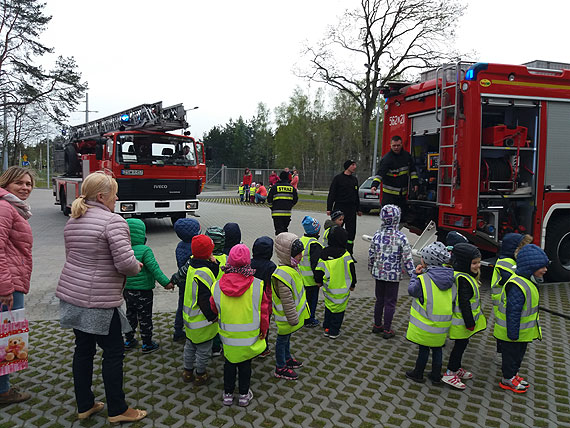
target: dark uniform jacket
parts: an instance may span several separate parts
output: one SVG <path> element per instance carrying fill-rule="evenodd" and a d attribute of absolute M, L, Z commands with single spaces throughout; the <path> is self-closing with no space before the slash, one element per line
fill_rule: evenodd
<path fill-rule="evenodd" d="M 383 192 L 389 194 L 397 196 L 403 196 L 407 195 L 408 189 L 408 182 L 410 178 L 414 186 L 418 184 L 418 177 L 410 152 L 403 150 L 397 155 L 392 151 L 388 152 L 381 160 L 379 166 L 376 176 L 371 186 L 379 188 L 381 181 L 383 184 Z"/>
<path fill-rule="evenodd" d="M 268 194 L 267 201 L 271 208 L 273 217 L 278 216 L 286 216 L 290 217 L 292 208 L 298 202 L 298 197 L 297 190 L 292 186 L 288 180 L 281 179 L 272 187 Z"/>

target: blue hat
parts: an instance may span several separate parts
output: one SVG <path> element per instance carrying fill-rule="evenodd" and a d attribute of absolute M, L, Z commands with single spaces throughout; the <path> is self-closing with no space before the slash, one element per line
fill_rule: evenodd
<path fill-rule="evenodd" d="M 539 247 L 533 244 L 530 244 L 523 247 L 518 254 L 516 264 L 516 274 L 526 277 L 530 277 L 535 272 L 540 269 L 549 265 L 549 260 L 545 252 Z"/>
<path fill-rule="evenodd" d="M 321 226 L 317 219 L 313 218 L 309 216 L 305 216 L 302 221 L 302 223 L 304 230 L 307 235 L 315 235 L 319 233 Z"/>
<path fill-rule="evenodd" d="M 441 266 L 450 262 L 451 255 L 443 243 L 437 241 L 433 243 L 426 246 L 419 251 L 419 255 L 425 262 L 429 266 Z"/>
<path fill-rule="evenodd" d="M 469 242 L 465 236 L 460 233 L 456 231 L 452 230 L 447 234 L 446 239 L 446 244 L 448 247 L 452 247 L 459 243 L 469 243 Z"/>

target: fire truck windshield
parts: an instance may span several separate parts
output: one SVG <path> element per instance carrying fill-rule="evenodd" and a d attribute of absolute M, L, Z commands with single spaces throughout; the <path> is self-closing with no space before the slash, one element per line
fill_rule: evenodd
<path fill-rule="evenodd" d="M 195 149 L 193 141 L 186 138 L 179 137 L 172 135 L 165 136 L 157 135 L 131 134 L 120 134 L 117 138 L 116 160 L 120 163 L 155 165 L 172 165 L 191 166 L 196 165 L 196 160 Z"/>

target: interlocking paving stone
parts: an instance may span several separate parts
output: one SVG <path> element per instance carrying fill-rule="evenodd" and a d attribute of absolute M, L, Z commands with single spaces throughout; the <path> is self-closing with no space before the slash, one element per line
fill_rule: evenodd
<path fill-rule="evenodd" d="M 144 355 L 137 349 L 126 353 L 124 386 L 128 404 L 149 410 L 149 417 L 131 427 L 283 427 L 300 426 L 307 427 L 374 426 L 397 427 L 570 427 L 569 385 L 570 381 L 570 321 L 546 312 L 540 312 L 544 338 L 529 345 L 521 371 L 531 384 L 529 392 L 519 395 L 499 389 L 500 367 L 494 363 L 495 343 L 492 333 L 491 302 L 487 288 L 481 294 L 489 326 L 486 331 L 473 337 L 463 358 L 464 367 L 474 372 L 475 378 L 467 382 L 467 391 L 454 390 L 447 386 L 432 386 L 429 380 L 424 384 L 415 384 L 404 377 L 403 372 L 414 366 L 418 347 L 404 338 L 412 299 L 406 296 L 399 299 L 393 326 L 397 336 L 389 341 L 371 333 L 374 298 L 354 298 L 350 300 L 341 335 L 336 341 L 325 338 L 320 328 L 300 330 L 292 336 L 291 351 L 303 364 L 298 382 L 273 378 L 274 354 L 264 359 L 256 359 L 253 364 L 252 387 L 254 398 L 247 409 L 236 405 L 227 408 L 221 404 L 223 385 L 223 358 L 213 358 L 208 369 L 212 379 L 209 385 L 201 387 L 185 384 L 181 378 L 183 346 L 170 340 L 173 313 L 156 313 L 154 338 L 162 345 L 158 352 Z M 73 349 L 72 331 L 61 329 L 57 321 L 32 321 L 30 368 L 12 376 L 13 383 L 31 391 L 34 397 L 27 402 L 0 408 L 0 427 L 106 427 L 106 410 L 84 422 L 77 422 L 71 368 Z M 570 283 L 541 286 L 541 305 L 559 312 L 568 312 Z M 95 358 L 94 391 L 97 398 L 104 400 L 99 351 Z M 445 368 L 453 342 L 448 340 L 443 355 Z M 269 341 L 273 345 L 277 331 L 272 324 Z M 321 301 L 318 316 L 322 320 L 323 305 Z"/>

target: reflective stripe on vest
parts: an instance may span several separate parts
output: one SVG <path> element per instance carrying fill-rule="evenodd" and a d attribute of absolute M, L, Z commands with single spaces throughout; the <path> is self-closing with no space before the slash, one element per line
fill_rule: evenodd
<path fill-rule="evenodd" d="M 216 275 L 216 280 L 218 280 L 222 277 L 223 273 L 221 267 L 225 266 L 227 261 L 227 255 L 225 254 L 222 254 L 218 255 L 214 255 L 214 256 L 219 263 L 219 269 L 217 277 Z"/>
<path fill-rule="evenodd" d="M 250 196 L 251 196 L 255 195 L 256 191 L 256 187 L 251 187 L 250 190 Z"/>
<path fill-rule="evenodd" d="M 198 293 L 199 283 L 205 284 L 210 291 L 215 280 L 213 274 L 210 269 L 204 267 L 196 269 L 190 266 L 187 274 L 183 308 L 183 318 L 186 335 L 193 343 L 202 343 L 213 338 L 217 334 L 218 330 L 217 323 L 208 321 L 200 309 L 198 302 Z"/>
<path fill-rule="evenodd" d="M 509 273 L 509 279 L 515 272 L 515 260 L 511 258 L 501 258 L 503 259 L 498 259 L 495 265 L 491 281 L 491 298 L 493 302 L 494 308 L 495 313 L 496 311 L 496 306 L 500 298 L 503 287 L 500 283 L 502 277 L 500 272 L 501 270 Z"/>
<path fill-rule="evenodd" d="M 213 297 L 218 313 L 219 334 L 224 347 L 224 355 L 231 363 L 238 363 L 252 358 L 260 354 L 266 348 L 266 341 L 259 339 L 261 320 L 261 309 L 263 282 L 258 279 L 254 278 L 247 291 L 239 296 L 227 296 L 222 292 L 218 281 L 213 288 Z"/>
<path fill-rule="evenodd" d="M 501 294 L 497 307 L 494 329 L 494 336 L 498 339 L 511 342 L 529 342 L 535 339 L 542 338 L 540 326 L 538 322 L 539 318 L 539 293 L 537 287 L 529 280 L 514 273 L 505 285 Z M 507 331 L 507 319 L 506 321 L 507 305 L 506 297 L 507 291 L 507 286 L 510 282 L 517 286 L 524 292 L 525 300 L 521 314 L 519 332 L 519 338 L 514 341 L 508 338 Z"/>
<path fill-rule="evenodd" d="M 402 196 L 407 194 L 407 187 L 405 188 L 401 188 L 390 186 L 383 184 L 382 190 L 384 193 L 396 195 L 402 195 Z"/>
<path fill-rule="evenodd" d="M 278 329 L 278 334 L 283 335 L 291 333 L 301 328 L 304 324 L 304 320 L 308 318 L 309 314 L 303 282 L 303 278 L 301 274 L 293 268 L 289 266 L 279 266 L 272 275 L 272 298 L 273 312 Z M 291 291 L 299 321 L 295 326 L 291 326 L 287 320 L 282 303 L 277 291 L 276 280 L 280 281 L 288 287 Z"/>
<path fill-rule="evenodd" d="M 410 319 L 406 336 L 407 339 L 415 343 L 426 346 L 435 347 L 443 346 L 452 321 L 452 306 L 453 292 L 451 288 L 446 290 L 440 290 L 426 272 L 418 277 L 422 287 L 423 298 L 424 302 L 420 303 L 419 299 L 415 299 L 410 310 Z"/>
<path fill-rule="evenodd" d="M 452 324 L 450 328 L 449 337 L 452 339 L 465 339 L 470 337 L 474 334 L 485 329 L 486 327 L 486 319 L 481 309 L 480 302 L 479 286 L 476 280 L 468 274 L 461 272 L 456 272 L 454 275 L 455 282 L 457 289 L 456 297 L 453 302 L 453 307 Z M 475 324 L 473 331 L 468 330 L 465 326 L 465 324 L 459 304 L 459 278 L 463 278 L 467 280 L 471 286 L 473 291 L 473 295 L 470 300 L 470 304 L 471 310 Z"/>
<path fill-rule="evenodd" d="M 312 244 L 315 243 L 321 245 L 316 238 L 304 236 L 299 239 L 303 243 L 304 249 L 302 258 L 299 264 L 299 271 L 303 277 L 303 281 L 305 286 L 315 286 L 314 274 L 311 268 L 310 257 L 310 249 Z"/>
<path fill-rule="evenodd" d="M 244 186 L 239 186 L 238 189 L 240 195 L 243 195 L 244 193 Z"/>
<path fill-rule="evenodd" d="M 332 313 L 339 313 L 345 311 L 350 294 L 350 286 L 352 282 L 352 277 L 350 271 L 350 265 L 354 262 L 349 252 L 346 250 L 342 257 L 336 259 L 324 261 L 320 259 L 316 269 L 324 272 L 323 285 L 323 293 L 325 300 L 325 305 Z"/>

